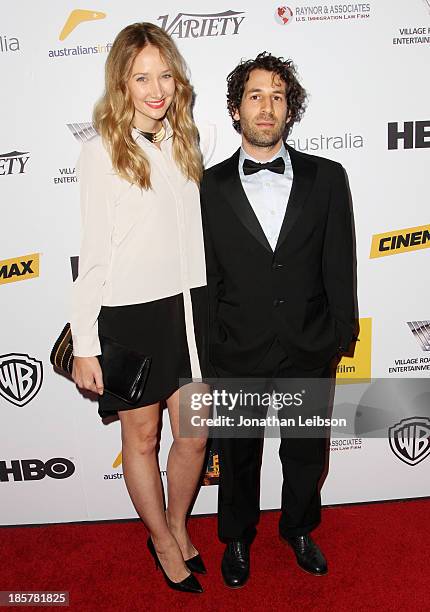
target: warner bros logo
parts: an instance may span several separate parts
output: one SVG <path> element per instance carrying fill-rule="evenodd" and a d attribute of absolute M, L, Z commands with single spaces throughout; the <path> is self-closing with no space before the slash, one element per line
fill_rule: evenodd
<path fill-rule="evenodd" d="M 426 417 L 412 417 L 403 420 L 389 428 L 389 443 L 392 451 L 398 458 L 409 465 L 416 465 L 425 459 L 430 453 L 430 418 Z"/>
<path fill-rule="evenodd" d="M 0 356 L 0 395 L 10 402 L 20 407 L 25 405 L 33 399 L 40 389 L 43 377 L 43 369 L 42 362 L 35 359 L 25 354 L 12 353 Z"/>

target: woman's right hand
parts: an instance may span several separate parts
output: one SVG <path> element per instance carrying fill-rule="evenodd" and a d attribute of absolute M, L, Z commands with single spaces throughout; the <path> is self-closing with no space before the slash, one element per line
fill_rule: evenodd
<path fill-rule="evenodd" d="M 91 391 L 100 395 L 102 395 L 104 390 L 102 372 L 99 361 L 96 357 L 79 357 L 75 356 L 73 362 L 72 378 L 79 388 Z"/>

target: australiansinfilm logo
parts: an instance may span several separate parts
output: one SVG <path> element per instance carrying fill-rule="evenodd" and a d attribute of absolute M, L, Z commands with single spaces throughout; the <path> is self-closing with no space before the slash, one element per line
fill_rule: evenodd
<path fill-rule="evenodd" d="M 168 14 L 158 16 L 159 25 L 172 37 L 183 38 L 191 38 L 214 37 L 239 34 L 239 30 L 245 18 L 245 13 L 241 11 L 227 10 L 219 13 L 178 13 L 174 16 Z"/>
<path fill-rule="evenodd" d="M 409 465 L 414 466 L 420 463 L 430 455 L 430 419 L 427 417 L 410 417 L 402 420 L 389 428 L 389 442 L 391 450 L 400 460 Z"/>
<path fill-rule="evenodd" d="M 41 480 L 47 477 L 57 480 L 68 478 L 73 475 L 76 469 L 74 464 L 71 459 L 60 457 L 56 457 L 45 461 L 38 459 L 30 459 L 20 460 L 16 459 L 8 461 L 0 460 L 0 482 L 6 483 L 9 482 L 16 482 Z"/>
<path fill-rule="evenodd" d="M 430 371 L 430 321 L 426 320 L 416 321 L 408 321 L 407 324 L 412 335 L 423 352 L 428 354 L 410 357 L 404 357 L 395 359 L 393 364 L 388 369 L 388 374 L 403 375 L 409 375 L 413 372 L 417 373 L 422 372 L 426 373 Z"/>
<path fill-rule="evenodd" d="M 37 394 L 41 388 L 43 377 L 43 366 L 41 361 L 26 354 L 16 353 L 8 353 L 10 354 L 0 355 L 0 395 L 9 402 L 17 406 L 21 407 L 29 403 Z"/>
<path fill-rule="evenodd" d="M 275 5 L 274 17 L 276 22 L 282 26 L 289 25 L 293 23 L 313 22 L 318 23 L 329 21 L 355 21 L 369 18 L 371 9 L 370 3 L 354 2 L 342 2 L 344 3 L 322 4 L 309 4 L 297 6 L 293 5 L 283 5 L 281 4 Z"/>
<path fill-rule="evenodd" d="M 83 9 L 74 9 L 68 16 L 59 35 L 59 40 L 63 41 L 69 37 L 82 23 L 88 26 L 88 22 L 100 21 L 106 17 L 106 13 L 98 11 Z M 60 48 L 48 50 L 48 57 L 53 58 L 84 56 L 104 53 L 108 53 L 112 46 L 112 42 L 100 43 L 98 42 L 85 45 L 81 44 L 76 44 L 73 46 L 64 46 Z M 85 28 L 81 27 L 80 31 Z"/>

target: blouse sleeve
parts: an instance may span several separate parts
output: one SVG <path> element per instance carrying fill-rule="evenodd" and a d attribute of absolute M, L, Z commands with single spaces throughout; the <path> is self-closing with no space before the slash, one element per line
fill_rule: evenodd
<path fill-rule="evenodd" d="M 79 275 L 72 287 L 72 308 L 71 325 L 74 355 L 83 357 L 101 355 L 97 321 L 102 302 L 102 293 L 111 256 L 111 241 L 113 229 L 113 208 L 112 197 L 109 193 L 109 171 L 104 159 L 106 154 L 101 144 L 90 141 L 83 144 L 77 167 L 80 186 L 81 221 L 81 241 L 79 261 Z"/>

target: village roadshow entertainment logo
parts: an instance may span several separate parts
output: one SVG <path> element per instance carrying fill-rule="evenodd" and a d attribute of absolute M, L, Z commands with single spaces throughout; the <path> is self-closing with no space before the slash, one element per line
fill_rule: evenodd
<path fill-rule="evenodd" d="M 159 16 L 157 19 L 160 23 L 159 25 L 172 37 L 183 38 L 188 38 L 213 37 L 229 35 L 237 35 L 242 24 L 245 18 L 245 13 L 241 11 L 228 10 L 218 13 L 179 13 L 173 17 L 168 14 Z"/>
<path fill-rule="evenodd" d="M 415 24 L 412 26 L 405 26 L 398 28 L 396 35 L 392 39 L 392 45 L 415 45 L 430 44 L 430 24 L 421 22 L 420 24 Z M 430 0 L 421 0 L 427 9 L 427 13 L 430 14 Z"/>

